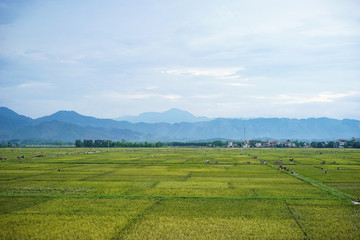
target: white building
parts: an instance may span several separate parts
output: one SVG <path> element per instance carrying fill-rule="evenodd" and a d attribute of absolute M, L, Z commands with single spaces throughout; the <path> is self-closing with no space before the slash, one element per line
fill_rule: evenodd
<path fill-rule="evenodd" d="M 291 147 L 292 146 L 291 141 L 288 141 L 284 142 L 285 147 Z"/>
<path fill-rule="evenodd" d="M 270 144 L 271 147 L 275 147 L 281 143 L 280 141 L 272 141 Z"/>
<path fill-rule="evenodd" d="M 343 139 L 339 139 L 339 148 L 344 148 L 344 147 L 346 143 L 347 142 Z"/>

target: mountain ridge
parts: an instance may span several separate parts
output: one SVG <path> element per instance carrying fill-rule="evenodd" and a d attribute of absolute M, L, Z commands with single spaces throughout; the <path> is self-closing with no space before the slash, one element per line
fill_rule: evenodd
<path fill-rule="evenodd" d="M 137 116 L 125 116 L 119 117 L 114 119 L 120 121 L 127 121 L 133 123 L 138 123 L 142 122 L 147 123 L 159 123 L 164 122 L 172 124 L 174 123 L 187 122 L 196 122 L 207 121 L 211 120 L 210 118 L 201 116 L 195 116 L 189 112 L 176 108 L 172 108 L 168 110 L 163 112 L 146 112 L 142 113 Z"/>
<path fill-rule="evenodd" d="M 183 122 L 170 124 L 165 122 L 157 123 L 132 123 L 125 121 L 118 121 L 111 119 L 101 119 L 89 116 L 85 116 L 73 111 L 59 111 L 51 115 L 33 119 L 20 115 L 9 109 L 5 108 L 0 108 L 0 140 L 37 138 L 70 141 L 74 141 L 77 139 L 100 139 L 138 141 L 193 141 L 203 139 L 213 139 L 218 138 L 236 140 L 251 139 L 269 138 L 274 139 L 327 139 L 360 137 L 360 120 L 345 119 L 341 120 L 326 118 L 315 118 L 301 119 L 279 118 L 255 118 L 251 119 L 219 118 L 207 121 L 195 122 Z"/>

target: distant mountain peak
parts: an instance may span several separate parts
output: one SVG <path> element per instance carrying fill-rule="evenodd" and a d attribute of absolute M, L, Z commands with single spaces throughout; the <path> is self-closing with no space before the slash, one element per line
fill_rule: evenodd
<path fill-rule="evenodd" d="M 168 110 L 163 112 L 163 113 L 170 112 L 184 112 L 189 113 L 189 112 L 176 108 L 172 108 Z"/>
<path fill-rule="evenodd" d="M 61 110 L 57 112 L 51 115 L 81 115 L 75 111 L 67 110 Z"/>
<path fill-rule="evenodd" d="M 59 113 L 74 113 L 78 114 L 78 113 L 72 110 L 61 110 L 57 112 L 54 114 Z"/>
<path fill-rule="evenodd" d="M 46 116 L 36 119 L 39 121 L 58 120 L 68 122 L 74 121 L 76 119 L 82 118 L 86 118 L 86 116 L 84 116 L 74 111 L 62 110 L 48 116 Z"/>
<path fill-rule="evenodd" d="M 117 118 L 115 119 L 117 120 L 124 121 L 128 121 L 134 123 L 144 122 L 147 123 L 158 123 L 163 122 L 173 124 L 173 123 L 188 122 L 196 122 L 207 121 L 212 120 L 206 117 L 198 117 L 187 111 L 182 110 L 177 108 L 172 108 L 168 110 L 163 112 L 148 112 L 142 113 L 137 116 L 125 116 Z"/>
<path fill-rule="evenodd" d="M 32 119 L 23 115 L 21 115 L 10 109 L 6 107 L 0 107 L 0 117 L 10 118 L 15 119 L 19 119 L 27 121 L 31 121 Z"/>
<path fill-rule="evenodd" d="M 18 114 L 14 111 L 6 107 L 0 107 L 0 116 L 17 116 L 20 114 Z"/>

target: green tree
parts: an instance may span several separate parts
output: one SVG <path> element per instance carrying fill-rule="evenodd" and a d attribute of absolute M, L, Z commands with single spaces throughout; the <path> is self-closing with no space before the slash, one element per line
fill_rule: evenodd
<path fill-rule="evenodd" d="M 215 140 L 212 144 L 216 146 L 217 147 L 222 147 L 226 144 L 219 140 L 216 141 Z"/>
<path fill-rule="evenodd" d="M 93 147 L 93 140 L 86 140 L 84 139 L 83 143 L 84 147 Z"/>

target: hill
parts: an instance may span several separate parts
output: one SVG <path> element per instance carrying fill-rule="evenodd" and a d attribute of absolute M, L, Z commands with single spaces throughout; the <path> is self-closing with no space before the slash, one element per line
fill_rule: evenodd
<path fill-rule="evenodd" d="M 110 119 L 101 119 L 89 116 L 85 116 L 78 113 L 74 111 L 59 111 L 51 115 L 42 117 L 35 120 L 36 123 L 41 123 L 49 121 L 54 121 L 54 120 L 62 122 L 70 123 L 79 125 L 80 126 L 86 126 L 99 127 L 110 128 L 114 127 L 116 128 L 120 126 L 120 122 Z M 126 126 L 126 123 L 122 123 L 125 124 Z"/>
<path fill-rule="evenodd" d="M 31 118 L 21 115 L 20 115 L 8 108 L 4 107 L 0 107 L 0 139 L 8 139 L 12 137 L 12 133 L 17 130 L 26 126 L 31 125 L 33 121 Z"/>
<path fill-rule="evenodd" d="M 41 122 L 40 124 L 32 125 L 25 127 L 14 132 L 12 136 L 16 139 L 48 139 L 64 141 L 73 141 L 77 139 L 100 139 L 117 140 L 126 139 L 130 141 L 142 141 L 142 134 L 127 129 L 109 128 L 104 128 L 84 127 L 74 124 L 54 120 L 52 121 Z"/>
<path fill-rule="evenodd" d="M 66 141 L 73 141 L 77 139 L 102 139 L 136 141 L 194 141 L 204 139 L 215 139 L 220 138 L 224 139 L 243 140 L 245 131 L 245 139 L 262 139 L 266 138 L 275 139 L 305 139 L 309 140 L 322 139 L 332 140 L 339 138 L 360 137 L 360 121 L 347 119 L 340 120 L 325 118 L 294 119 L 284 118 L 259 118 L 246 120 L 244 119 L 234 119 L 220 118 L 212 120 L 199 122 L 183 122 L 170 124 L 165 122 L 157 123 L 132 123 L 125 121 L 118 121 L 110 119 L 101 119 L 88 116 L 84 116 L 73 111 L 60 111 L 49 116 L 33 119 L 20 115 L 9 109 L 5 108 L 0 108 L 0 140 L 39 138 L 42 139 L 50 139 Z"/>

